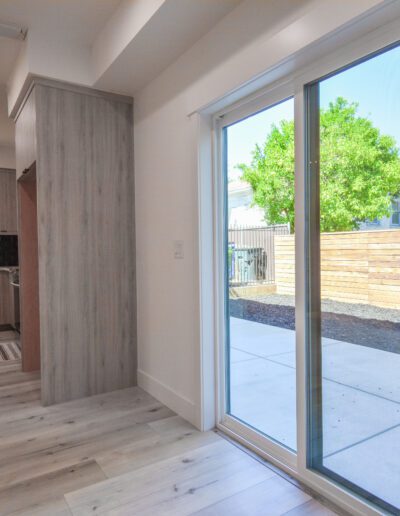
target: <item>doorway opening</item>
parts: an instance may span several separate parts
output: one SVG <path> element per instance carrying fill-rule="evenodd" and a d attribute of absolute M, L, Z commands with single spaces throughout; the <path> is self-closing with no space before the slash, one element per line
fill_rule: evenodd
<path fill-rule="evenodd" d="M 39 308 L 39 283 L 38 260 L 38 239 L 37 216 L 37 195 L 36 162 L 18 179 L 19 220 L 19 234 L 20 275 L 22 288 L 20 292 L 21 326 L 22 370 L 27 372 L 40 370 L 40 331 Z"/>

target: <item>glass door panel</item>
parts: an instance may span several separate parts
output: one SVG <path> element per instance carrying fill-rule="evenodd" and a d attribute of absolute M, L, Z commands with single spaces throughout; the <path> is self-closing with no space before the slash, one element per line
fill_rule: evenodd
<path fill-rule="evenodd" d="M 224 128 L 223 132 L 225 155 L 226 215 L 225 241 L 227 309 L 226 386 L 227 413 L 231 416 L 289 449 L 296 450 L 296 374 L 294 297 L 295 293 L 294 198 L 294 110 L 293 99 L 289 99 Z"/>
<path fill-rule="evenodd" d="M 311 440 L 310 461 L 312 466 L 397 514 L 400 506 L 400 230 L 397 222 L 400 182 L 400 48 L 397 47 L 325 79 L 309 87 L 309 146 L 314 141 L 319 148 L 310 149 L 310 167 L 319 156 L 319 171 L 310 174 L 314 195 L 310 201 L 318 210 L 320 251 L 311 274 L 310 309 L 311 314 L 310 359 L 313 375 Z"/>

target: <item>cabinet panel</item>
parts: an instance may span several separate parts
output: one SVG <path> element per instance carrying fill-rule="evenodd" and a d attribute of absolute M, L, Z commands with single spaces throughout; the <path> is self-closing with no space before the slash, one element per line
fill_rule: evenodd
<path fill-rule="evenodd" d="M 0 325 L 13 324 L 13 295 L 9 280 L 9 274 L 7 270 L 0 270 Z"/>
<path fill-rule="evenodd" d="M 16 141 L 16 162 L 17 177 L 18 179 L 24 170 L 29 168 L 36 161 L 36 122 L 35 99 L 34 91 L 32 91 L 27 100 L 16 121 L 15 137 Z"/>
<path fill-rule="evenodd" d="M 36 169 L 37 179 L 41 375 L 42 379 L 42 401 L 46 405 L 136 385 L 136 301 L 135 290 L 134 201 L 132 105 L 109 96 L 83 93 L 35 84 L 38 156 Z"/>
<path fill-rule="evenodd" d="M 14 170 L 0 169 L 0 233 L 17 233 L 17 213 L 16 190 L 16 174 Z"/>

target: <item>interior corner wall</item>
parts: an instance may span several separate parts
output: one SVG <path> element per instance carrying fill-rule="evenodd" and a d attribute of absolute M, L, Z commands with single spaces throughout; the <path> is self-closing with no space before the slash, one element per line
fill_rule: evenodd
<path fill-rule="evenodd" d="M 1 168 L 15 169 L 16 164 L 15 159 L 15 148 L 12 146 L 4 145 L 0 145 L 0 168 Z"/>
<path fill-rule="evenodd" d="M 27 92 L 26 88 L 31 76 L 39 76 L 91 87 L 94 77 L 91 47 L 74 41 L 67 35 L 60 33 L 56 26 L 51 29 L 47 30 L 45 39 L 42 32 L 36 30 L 29 31 L 25 40 L 22 45 L 7 86 L 8 108 L 9 114 L 15 115 L 15 109 Z"/>
<path fill-rule="evenodd" d="M 375 0 L 312 0 L 300 2 L 296 0 L 275 0 L 271 2 L 243 2 L 173 64 L 147 86 L 135 94 L 135 116 L 134 121 L 135 157 L 138 302 L 138 380 L 140 385 L 198 427 L 201 408 L 199 274 L 197 151 L 197 119 L 187 115 L 192 111 L 209 103 L 247 82 L 379 2 Z M 184 241 L 184 259 L 174 259 L 173 241 Z"/>

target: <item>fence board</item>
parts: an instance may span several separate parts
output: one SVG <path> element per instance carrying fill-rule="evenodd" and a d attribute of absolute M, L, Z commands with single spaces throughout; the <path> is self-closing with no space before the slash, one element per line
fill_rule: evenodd
<path fill-rule="evenodd" d="M 331 233 L 321 234 L 321 297 L 341 301 L 359 303 L 368 303 L 383 307 L 400 309 L 400 230 Z M 295 295 L 295 258 L 294 235 L 275 236 L 275 268 L 277 293 Z"/>

